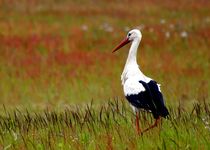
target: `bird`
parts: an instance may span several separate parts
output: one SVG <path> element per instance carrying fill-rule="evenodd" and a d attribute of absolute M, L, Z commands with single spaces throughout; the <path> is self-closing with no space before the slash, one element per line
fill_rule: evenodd
<path fill-rule="evenodd" d="M 150 78 L 143 74 L 137 62 L 137 51 L 142 38 L 142 34 L 139 29 L 134 29 L 130 31 L 129 31 L 127 35 L 124 40 L 121 41 L 120 44 L 115 47 L 112 52 L 114 53 L 122 47 L 129 43 L 131 43 L 126 63 L 125 64 L 124 69 L 121 75 L 121 78 L 124 94 L 134 111 L 136 118 L 135 122 L 136 126 L 137 133 L 140 134 L 145 132 L 155 127 L 160 123 L 161 117 L 167 118 L 168 115 L 169 117 L 169 112 L 166 106 L 164 100 L 162 92 L 161 94 L 160 84 L 151 78 Z M 155 120 L 154 124 L 150 125 L 149 127 L 144 130 L 141 130 L 139 123 L 139 111 L 142 109 L 151 112 Z"/>

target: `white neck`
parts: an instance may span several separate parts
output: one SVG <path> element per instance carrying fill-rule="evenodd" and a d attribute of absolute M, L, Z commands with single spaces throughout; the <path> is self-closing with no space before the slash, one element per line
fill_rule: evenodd
<path fill-rule="evenodd" d="M 137 55 L 137 51 L 140 41 L 140 39 L 136 39 L 132 42 L 129 52 L 125 66 L 125 67 L 128 66 L 133 65 L 137 65 L 137 57 L 136 59 Z"/>
<path fill-rule="evenodd" d="M 140 39 L 135 39 L 132 43 L 130 48 L 128 56 L 123 72 L 121 76 L 122 84 L 123 86 L 124 84 L 129 77 L 136 78 L 138 80 L 140 80 L 141 77 L 144 77 L 143 73 L 141 72 L 137 63 L 137 51 L 140 41 Z"/>

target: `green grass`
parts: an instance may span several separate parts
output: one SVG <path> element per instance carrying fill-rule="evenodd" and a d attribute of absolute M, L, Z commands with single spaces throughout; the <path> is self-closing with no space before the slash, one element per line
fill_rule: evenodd
<path fill-rule="evenodd" d="M 13 0 L 1 2 L 0 8 L 0 102 L 2 109 L 0 109 L 1 135 L 0 148 L 11 149 L 132 149 L 209 149 L 209 104 L 210 86 L 209 81 L 210 69 L 210 34 L 209 1 L 161 1 L 152 0 L 143 2 L 138 0 L 126 1 L 87 1 L 83 0 L 71 1 L 64 0 L 60 1 L 38 0 L 27 1 L 23 0 L 19 2 Z M 163 121 L 161 126 L 146 133 L 142 136 L 137 136 L 133 122 L 134 117 L 124 97 L 121 85 L 120 77 L 128 52 L 128 46 L 113 55 L 110 51 L 126 36 L 127 30 L 133 28 L 140 28 L 143 36 L 138 53 L 138 63 L 145 74 L 159 82 L 166 101 L 166 105 L 170 108 L 171 118 Z M 144 128 L 154 121 L 151 116 L 142 112 L 141 124 Z M 119 111 L 116 110 L 117 105 L 113 99 L 122 99 L 123 103 L 119 101 Z M 94 104 L 88 111 L 87 106 L 92 100 Z M 184 32 L 188 33 L 186 37 L 180 36 Z M 99 116 L 102 109 L 102 118 Z M 74 118 L 76 114 L 80 118 Z M 55 116 L 61 119 L 56 120 Z M 169 33 L 169 37 L 165 36 Z M 144 114 L 146 119 L 143 119 Z"/>
<path fill-rule="evenodd" d="M 114 100 L 116 101 L 110 101 L 103 105 L 99 106 L 92 103 L 84 106 L 67 107 L 62 110 L 51 110 L 47 109 L 39 112 L 28 110 L 21 110 L 17 109 L 8 111 L 4 107 L 4 115 L 1 116 L 0 121 L 0 141 L 2 144 L 1 148 L 24 149 L 210 149 L 210 137 L 209 133 L 210 129 L 209 123 L 210 119 L 210 107 L 209 103 L 195 103 L 191 109 L 186 110 L 180 105 L 176 106 L 170 108 L 170 117 L 167 119 L 163 119 L 159 126 L 146 132 L 141 135 L 137 135 L 134 124 L 135 116 L 130 110 L 124 101 Z M 140 112 L 140 124 L 142 128 L 145 128 L 154 121 L 151 115 L 145 112 Z"/>

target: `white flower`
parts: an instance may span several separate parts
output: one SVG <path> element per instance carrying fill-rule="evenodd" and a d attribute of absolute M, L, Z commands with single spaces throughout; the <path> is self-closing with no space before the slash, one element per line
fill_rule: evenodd
<path fill-rule="evenodd" d="M 109 26 L 109 23 L 106 23 L 106 22 L 100 26 L 100 29 L 102 29 L 106 31 L 107 32 L 113 32 L 113 28 L 110 24 Z"/>
<path fill-rule="evenodd" d="M 88 30 L 88 26 L 86 25 L 82 25 L 81 28 L 83 31 L 87 31 Z"/>
<path fill-rule="evenodd" d="M 180 34 L 181 37 L 183 38 L 187 38 L 188 37 L 188 33 L 186 31 L 182 31 Z"/>
<path fill-rule="evenodd" d="M 170 24 L 169 27 L 170 29 L 174 29 L 175 25 L 174 27 L 174 24 Z"/>
<path fill-rule="evenodd" d="M 165 24 L 166 22 L 166 20 L 165 19 L 161 19 L 160 22 L 161 24 Z"/>
<path fill-rule="evenodd" d="M 168 30 L 165 34 L 166 39 L 167 38 L 170 38 L 170 32 Z"/>

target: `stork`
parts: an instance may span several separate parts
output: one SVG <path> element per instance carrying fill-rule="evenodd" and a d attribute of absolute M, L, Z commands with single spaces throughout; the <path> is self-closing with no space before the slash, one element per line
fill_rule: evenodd
<path fill-rule="evenodd" d="M 137 29 L 132 29 L 134 30 L 129 31 L 126 37 L 119 45 L 114 48 L 112 52 L 116 51 L 125 45 L 131 42 L 131 45 L 127 59 L 121 78 L 124 94 L 134 111 L 136 116 L 136 129 L 138 134 L 142 133 L 157 126 L 161 118 L 162 117 L 166 118 L 169 114 L 168 110 L 165 105 L 162 93 L 161 94 L 160 85 L 156 81 L 144 75 L 141 71 L 137 63 L 137 50 L 142 37 L 142 36 L 141 32 Z M 139 109 L 143 109 L 152 113 L 152 114 L 155 119 L 155 123 L 144 130 L 141 130 L 139 124 Z"/>

